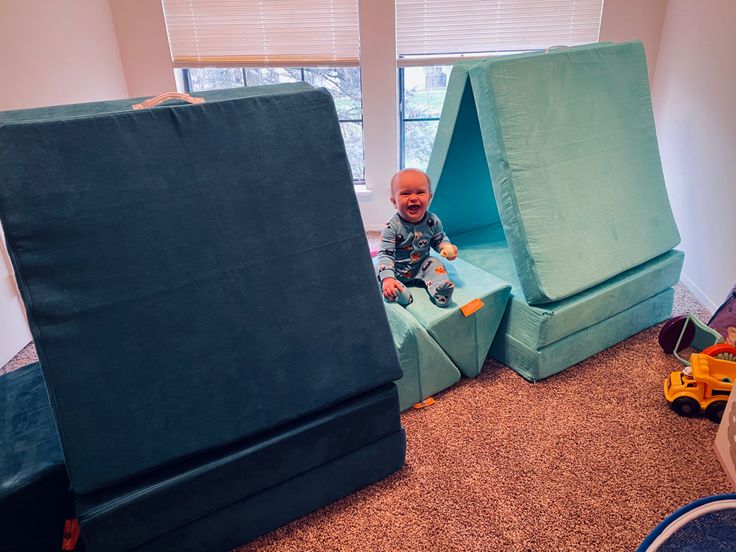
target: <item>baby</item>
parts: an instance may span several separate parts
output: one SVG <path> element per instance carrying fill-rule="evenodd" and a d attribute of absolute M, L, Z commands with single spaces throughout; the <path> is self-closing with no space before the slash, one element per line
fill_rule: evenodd
<path fill-rule="evenodd" d="M 391 201 L 398 212 L 387 222 L 381 236 L 381 245 L 378 254 L 378 277 L 385 300 L 407 306 L 414 299 L 405 284 L 423 282 L 431 299 L 438 307 L 449 305 L 454 288 L 440 259 L 429 256 L 430 246 L 451 262 L 457 257 L 457 247 L 450 243 L 437 216 L 427 210 L 432 195 L 428 175 L 416 169 L 405 169 L 395 174 L 391 181 Z"/>

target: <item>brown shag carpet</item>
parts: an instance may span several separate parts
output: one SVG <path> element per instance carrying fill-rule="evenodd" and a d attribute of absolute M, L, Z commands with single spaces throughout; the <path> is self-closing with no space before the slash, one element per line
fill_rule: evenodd
<path fill-rule="evenodd" d="M 14 357 L 4 366 L 0 367 L 0 375 L 37 361 L 38 359 L 34 344 L 30 343 Z"/>
<path fill-rule="evenodd" d="M 681 419 L 668 408 L 663 397 L 662 380 L 680 364 L 658 348 L 658 325 L 550 378 L 532 385 L 496 361 L 488 361 L 478 379 L 463 381 L 437 396 L 434 406 L 401 414 L 407 437 L 406 465 L 401 472 L 237 549 L 241 552 L 256 550 L 292 551 L 353 550 L 397 551 L 436 550 L 477 551 L 633 551 L 663 518 L 691 500 L 718 493 L 733 492 L 714 452 L 713 443 L 718 426 L 704 418 Z M 708 313 L 682 284 L 677 284 L 675 313 L 694 312 L 707 321 Z"/>
<path fill-rule="evenodd" d="M 394 475 L 237 549 L 241 552 L 254 550 L 297 551 L 351 550 L 392 551 L 439 550 L 476 551 L 632 551 L 666 515 L 694 499 L 732 490 L 712 450 L 717 426 L 706 419 L 682 419 L 669 410 L 663 398 L 662 381 L 671 370 L 678 369 L 677 361 L 661 352 L 656 342 L 659 326 L 643 332 L 547 380 L 532 385 L 497 362 L 489 361 L 478 379 L 463 381 L 435 397 L 438 402 L 427 409 L 406 411 L 401 418 L 407 434 L 406 466 Z M 675 313 L 694 312 L 707 321 L 708 313 L 681 283 L 676 288 Z M 35 360 L 32 345 L 2 369 L 0 373 Z"/>

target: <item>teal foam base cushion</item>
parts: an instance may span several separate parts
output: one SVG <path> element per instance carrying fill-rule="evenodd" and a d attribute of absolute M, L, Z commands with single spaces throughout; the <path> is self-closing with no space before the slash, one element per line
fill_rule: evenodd
<path fill-rule="evenodd" d="M 65 520 L 74 517 L 74 509 L 61 447 L 52 415 L 40 365 L 34 363 L 0 376 L 0 528 L 0 550 L 14 552 L 42 552 L 59 549 L 62 539 Z"/>
<path fill-rule="evenodd" d="M 174 531 L 165 534 L 136 548 L 136 552 L 152 552 L 171 551 L 182 552 L 223 551 L 231 549 L 348 495 L 397 471 L 402 465 L 405 446 L 405 434 L 403 429 L 379 440 L 267 489 L 260 493 L 223 508 Z M 109 548 L 104 547 L 99 549 L 108 552 Z"/>
<path fill-rule="evenodd" d="M 491 347 L 490 356 L 516 371 L 528 381 L 537 381 L 553 375 L 641 331 L 670 317 L 674 296 L 674 290 L 670 288 L 646 300 L 607 319 L 592 325 L 538 350 L 531 349 L 508 334 L 498 334 Z"/>
<path fill-rule="evenodd" d="M 400 364 L 403 372 L 403 377 L 395 382 L 398 389 L 400 408 L 403 411 L 431 396 L 452 386 L 461 378 L 461 374 L 443 350 L 411 314 L 398 304 L 386 304 L 386 312 Z"/>
<path fill-rule="evenodd" d="M 465 259 L 511 283 L 512 287 L 512 296 L 498 331 L 508 335 L 528 348 L 534 350 L 540 349 L 587 327 L 602 321 L 651 297 L 672 286 L 679 280 L 684 254 L 676 250 L 670 251 L 587 290 L 563 300 L 538 306 L 531 306 L 526 301 L 501 225 L 497 223 L 453 237 Z"/>
<path fill-rule="evenodd" d="M 178 464 L 163 471 L 105 492 L 76 496 L 77 511 L 87 549 L 91 551 L 120 552 L 132 550 L 223 550 L 238 545 L 400 469 L 405 453 L 404 434 L 399 422 L 396 386 L 392 383 L 378 389 L 225 450 L 211 451 L 185 464 Z M 229 511 L 238 512 L 241 518 L 230 523 L 220 516 Z M 348 457 L 350 473 L 344 474 L 336 469 Z M 192 527 L 208 527 L 207 531 L 193 532 Z"/>

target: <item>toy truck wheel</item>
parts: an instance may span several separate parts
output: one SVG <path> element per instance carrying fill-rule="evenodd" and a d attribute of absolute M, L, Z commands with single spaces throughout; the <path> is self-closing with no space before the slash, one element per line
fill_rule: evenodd
<path fill-rule="evenodd" d="M 705 413 L 708 418 L 712 421 L 716 423 L 720 423 L 726 408 L 727 402 L 726 400 L 719 400 L 711 403 L 706 409 Z"/>
<path fill-rule="evenodd" d="M 718 359 L 732 361 L 732 362 L 736 361 L 736 348 L 728 344 L 724 343 L 721 343 L 710 346 L 703 350 L 703 353 Z"/>
<path fill-rule="evenodd" d="M 678 415 L 688 417 L 694 417 L 699 413 L 700 407 L 699 402 L 690 397 L 679 397 L 673 401 L 672 406 L 673 409 Z"/>
<path fill-rule="evenodd" d="M 672 354 L 683 330 L 685 326 L 685 331 L 680 341 L 680 345 L 678 352 L 691 344 L 695 335 L 695 326 L 689 323 L 686 328 L 687 316 L 678 316 L 672 318 L 666 322 L 660 331 L 658 341 L 663 351 L 667 354 Z"/>

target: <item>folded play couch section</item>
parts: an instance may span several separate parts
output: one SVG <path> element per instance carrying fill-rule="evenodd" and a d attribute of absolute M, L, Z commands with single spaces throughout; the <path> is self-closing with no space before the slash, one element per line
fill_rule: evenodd
<path fill-rule="evenodd" d="M 434 196 L 432 207 L 461 251 L 462 258 L 512 284 L 512 297 L 490 353 L 532 381 L 547 377 L 669 316 L 673 295 L 671 287 L 678 280 L 684 255 L 672 249 L 680 241 L 665 189 L 654 127 L 643 46 L 638 43 L 603 44 L 460 63 L 453 68 L 428 172 L 433 182 Z"/>
<path fill-rule="evenodd" d="M 455 285 L 452 301 L 447 307 L 439 308 L 430 299 L 425 290 L 420 287 L 412 288 L 413 302 L 405 308 L 395 303 L 386 303 L 386 309 L 396 348 L 404 376 L 397 382 L 402 410 L 407 408 L 456 383 L 461 376 L 476 377 L 480 372 L 505 310 L 511 289 L 508 283 L 461 259 L 444 262 L 449 277 Z"/>
<path fill-rule="evenodd" d="M 61 549 L 65 520 L 74 518 L 74 508 L 62 452 L 48 398 L 40 365 L 35 363 L 0 376 L 0 517 L 2 528 L 0 547 L 4 552 L 43 552 Z"/>
<path fill-rule="evenodd" d="M 394 472 L 403 465 L 405 445 L 394 381 L 401 376 L 384 310 L 378 295 L 334 104 L 328 92 L 301 83 L 203 94 L 207 103 L 166 105 L 134 112 L 128 100 L 0 114 L 0 213 L 43 370 L 88 550 L 226 550 Z"/>

